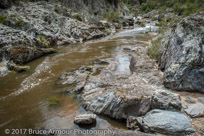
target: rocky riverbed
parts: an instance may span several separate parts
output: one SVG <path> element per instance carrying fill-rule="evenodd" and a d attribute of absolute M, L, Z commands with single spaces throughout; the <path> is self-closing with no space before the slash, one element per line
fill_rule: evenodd
<path fill-rule="evenodd" d="M 63 6 L 58 3 L 41 1 L 37 2 L 21 2 L 7 9 L 0 9 L 1 22 L 0 25 L 0 70 L 1 84 L 3 92 L 0 98 L 2 102 L 2 115 L 8 118 L 1 118 L 0 128 L 15 126 L 9 125 L 13 121 L 16 125 L 19 119 L 21 121 L 30 116 L 32 124 L 37 124 L 36 128 L 51 128 L 56 127 L 60 129 L 86 128 L 91 129 L 105 129 L 110 128 L 114 130 L 114 135 L 191 135 L 195 136 L 204 135 L 204 97 L 203 93 L 204 83 L 203 67 L 204 59 L 203 41 L 204 29 L 204 13 L 201 12 L 185 18 L 176 24 L 169 24 L 170 28 L 166 33 L 159 34 L 160 28 L 157 26 L 163 16 L 168 23 L 169 16 L 181 18 L 170 9 L 159 15 L 157 11 L 153 11 L 144 15 L 138 16 L 135 22 L 135 28 L 131 30 L 123 30 L 117 33 L 95 41 L 88 42 L 86 41 L 106 36 L 115 28 L 120 28 L 121 24 L 113 24 L 103 21 L 96 23 L 93 19 L 101 19 L 98 12 L 105 9 L 102 9 L 86 18 L 89 10 L 80 10 L 80 13 L 85 12 L 84 16 L 80 17 L 80 15 Z M 28 113 L 15 113 L 11 114 L 10 109 L 7 109 L 8 105 L 14 101 L 15 97 L 20 97 L 22 101 L 20 109 L 26 109 Z M 132 25 L 133 20 L 128 17 L 122 21 L 123 26 Z M 39 112 L 38 108 L 42 109 L 42 121 L 35 122 L 39 116 L 31 111 Z M 35 66 L 31 61 L 40 57 L 45 60 L 36 63 Z M 121 123 L 123 124 L 122 130 L 115 126 L 113 122 Z M 24 104 L 25 99 L 34 101 L 29 105 Z M 15 76 L 12 70 L 23 73 Z M 11 89 L 7 89 L 6 82 L 11 85 Z M 53 56 L 42 57 L 42 56 L 55 53 Z M 3 3 L 6 7 L 13 2 Z M 126 9 L 119 7 L 126 15 Z M 70 45 L 70 47 L 61 47 L 61 45 Z M 35 90 L 37 95 L 30 93 Z M 40 104 L 34 104 L 37 99 Z M 29 95 L 29 97 L 22 97 L 22 95 Z M 21 66 L 26 63 L 30 66 Z M 11 115 L 10 117 L 5 115 L 5 113 Z M 63 97 L 63 100 L 59 99 L 58 97 Z M 0 5 L 2 8 L 2 3 L 0 0 Z M 66 3 L 64 5 L 68 6 L 70 4 Z M 82 3 L 81 7 L 86 7 Z M 14 86 L 14 80 L 17 80 Z M 45 102 L 44 97 L 48 100 Z M 58 109 L 54 106 L 59 106 Z M 33 107 L 32 110 L 28 107 Z M 114 7 L 117 5 L 110 5 Z"/>

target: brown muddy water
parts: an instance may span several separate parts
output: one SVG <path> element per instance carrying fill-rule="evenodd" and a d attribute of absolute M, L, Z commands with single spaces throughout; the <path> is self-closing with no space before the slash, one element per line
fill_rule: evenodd
<path fill-rule="evenodd" d="M 27 72 L 18 74 L 16 73 L 12 73 L 4 78 L 0 78 L 0 136 L 6 135 L 4 134 L 5 129 L 13 129 L 17 128 L 22 129 L 26 129 L 30 128 L 35 129 L 44 128 L 65 129 L 80 128 L 73 123 L 73 119 L 77 114 L 86 112 L 80 105 L 77 99 L 72 96 L 66 95 L 62 93 L 65 89 L 57 87 L 55 83 L 59 76 L 64 72 L 69 71 L 82 65 L 88 65 L 94 60 L 98 58 L 110 57 L 114 57 L 118 54 L 117 47 L 125 45 L 132 45 L 141 44 L 145 46 L 148 45 L 148 42 L 153 36 L 149 34 L 145 33 L 144 34 L 142 30 L 138 30 L 124 30 L 113 35 L 100 39 L 90 41 L 83 43 L 76 44 L 60 47 L 56 47 L 58 53 L 38 59 L 33 61 L 28 64 L 31 68 L 31 70 Z M 113 128 L 126 129 L 125 123 L 119 123 L 112 119 L 105 117 L 98 116 L 97 119 L 97 123 L 92 129 L 102 129 Z M 51 96 L 58 97 L 60 101 L 60 105 L 55 107 L 50 107 L 49 103 L 47 98 Z"/>

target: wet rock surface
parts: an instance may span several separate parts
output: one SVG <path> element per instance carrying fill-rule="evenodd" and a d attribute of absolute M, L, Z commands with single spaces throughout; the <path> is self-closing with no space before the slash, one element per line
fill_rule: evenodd
<path fill-rule="evenodd" d="M 96 115 L 94 114 L 83 114 L 81 115 L 77 115 L 74 120 L 74 123 L 80 125 L 88 125 L 96 123 Z"/>
<path fill-rule="evenodd" d="M 190 119 L 186 116 L 183 114 L 179 112 L 166 111 L 162 110 L 156 110 L 158 109 L 148 112 L 145 116 L 141 117 L 138 117 L 137 120 L 138 123 L 141 128 L 142 129 L 146 132 L 156 132 L 166 134 L 176 135 L 177 134 L 187 134 L 194 133 L 195 131 L 191 126 L 191 119 Z"/>
<path fill-rule="evenodd" d="M 204 117 L 204 104 L 200 103 L 196 103 L 198 104 L 194 104 L 187 106 L 189 107 L 184 110 L 189 116 L 193 118 L 198 117 Z"/>
<path fill-rule="evenodd" d="M 188 17 L 187 17 L 166 33 L 162 41 L 159 59 L 158 58 L 160 67 L 164 70 L 164 85 L 168 88 L 176 90 L 185 91 L 192 91 L 204 92 L 204 74 L 203 70 L 204 66 L 203 46 L 204 40 L 203 42 L 204 36 L 204 12 L 201 12 Z"/>

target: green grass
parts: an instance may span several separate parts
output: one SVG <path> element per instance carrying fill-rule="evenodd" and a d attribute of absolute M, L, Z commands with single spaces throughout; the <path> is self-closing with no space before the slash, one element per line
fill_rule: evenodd
<path fill-rule="evenodd" d="M 22 24 L 22 18 L 18 18 L 18 20 L 16 24 L 19 26 L 23 25 Z"/>
<path fill-rule="evenodd" d="M 38 36 L 42 43 L 47 47 L 49 47 L 50 46 L 50 42 L 46 40 L 44 36 L 40 35 Z"/>
<path fill-rule="evenodd" d="M 59 98 L 52 96 L 50 96 L 47 98 L 49 106 L 56 106 L 60 105 L 60 101 Z"/>
<path fill-rule="evenodd" d="M 151 46 L 148 47 L 148 53 L 150 57 L 156 60 L 157 60 L 160 52 L 160 49 L 162 37 L 159 37 L 157 40 L 153 41 L 152 42 Z"/>
<path fill-rule="evenodd" d="M 0 16 L 0 23 L 2 23 L 3 24 L 8 17 L 9 16 Z"/>

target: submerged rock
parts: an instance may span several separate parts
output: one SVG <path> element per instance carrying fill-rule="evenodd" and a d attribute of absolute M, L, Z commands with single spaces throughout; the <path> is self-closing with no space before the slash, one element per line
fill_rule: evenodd
<path fill-rule="evenodd" d="M 189 106 L 187 106 L 189 107 L 184 110 L 189 116 L 193 118 L 198 117 L 204 117 L 204 104 L 200 103 L 196 103 L 198 104 L 193 104 Z"/>
<path fill-rule="evenodd" d="M 158 61 L 160 68 L 164 70 L 164 85 L 168 88 L 176 90 L 185 91 L 193 91 L 204 92 L 204 52 L 203 48 L 204 40 L 204 11 L 199 13 L 195 14 L 184 19 L 174 27 L 167 32 L 164 36 L 160 49 L 160 53 Z"/>
<path fill-rule="evenodd" d="M 142 117 L 138 117 L 137 120 L 140 127 L 140 128 L 146 132 L 155 132 L 165 134 L 175 135 L 180 134 L 190 134 L 196 131 L 192 128 L 191 127 L 191 120 L 183 114 L 179 112 L 174 112 L 170 111 L 158 110 L 156 109 L 149 112 L 144 116 Z"/>
<path fill-rule="evenodd" d="M 96 123 L 96 115 L 94 114 L 80 114 L 82 115 L 77 115 L 74 120 L 74 123 L 80 125 L 88 125 Z"/>
<path fill-rule="evenodd" d="M 29 66 L 22 66 L 12 63 L 7 63 L 7 66 L 9 70 L 13 70 L 20 73 L 21 72 L 27 71 L 31 69 L 30 68 Z"/>

